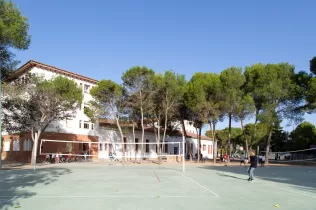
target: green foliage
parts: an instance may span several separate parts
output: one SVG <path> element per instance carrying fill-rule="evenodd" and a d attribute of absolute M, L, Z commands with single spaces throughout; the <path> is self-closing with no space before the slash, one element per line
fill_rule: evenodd
<path fill-rule="evenodd" d="M 254 124 L 250 123 L 245 125 L 245 131 L 247 138 L 249 146 L 252 149 L 256 149 L 256 146 L 260 145 L 265 144 L 268 133 L 268 129 L 267 125 L 266 125 L 262 123 L 258 123 L 257 126 L 256 131 L 256 135 L 254 139 L 251 138 L 254 131 Z"/>
<path fill-rule="evenodd" d="M 58 99 L 62 101 L 66 101 L 70 102 L 70 104 L 78 103 L 78 105 L 82 103 L 83 98 L 82 91 L 77 85 L 74 81 L 62 76 L 58 76 L 50 80 L 44 80 L 44 81 L 37 84 L 37 88 L 41 91 L 53 91 Z"/>
<path fill-rule="evenodd" d="M 95 113 L 90 107 L 84 107 L 84 114 L 90 118 L 91 122 L 94 122 L 95 124 L 96 120 Z"/>
<path fill-rule="evenodd" d="M 310 60 L 310 72 L 316 75 L 316 56 L 314 57 Z"/>
<path fill-rule="evenodd" d="M 207 83 L 204 76 L 203 77 L 203 73 L 195 73 L 192 78 L 187 84 L 186 86 L 186 90 L 184 94 L 184 102 L 186 106 L 190 109 L 191 113 L 191 119 L 194 123 L 194 127 L 201 128 L 203 125 L 203 123 L 207 123 L 209 120 L 209 113 L 207 97 Z"/>
<path fill-rule="evenodd" d="M 144 66 L 134 66 L 136 67 L 132 67 L 128 70 L 122 75 L 123 85 L 132 92 L 136 92 L 143 91 L 147 88 L 149 87 L 151 79 L 154 75 L 154 71 Z"/>
<path fill-rule="evenodd" d="M 254 64 L 250 66 L 246 66 L 244 74 L 246 78 L 245 92 L 250 94 L 252 97 L 256 107 L 257 113 L 262 109 L 263 104 L 265 101 L 264 94 L 262 91 L 262 86 L 261 79 L 263 74 L 264 76 L 265 67 L 263 64 L 259 63 L 258 64 Z"/>
<path fill-rule="evenodd" d="M 237 107 L 243 92 L 242 91 L 242 87 L 245 83 L 245 78 L 243 74 L 242 73 L 242 69 L 240 68 L 235 67 L 231 67 L 221 72 L 220 77 L 221 83 L 223 88 L 223 92 L 225 95 L 225 100 L 223 104 L 224 109 L 227 114 L 233 114 Z"/>
<path fill-rule="evenodd" d="M 139 113 L 143 116 L 144 116 L 144 112 L 149 113 L 152 108 L 153 104 L 152 103 L 152 94 L 155 92 L 152 92 L 153 88 L 153 84 L 152 84 L 155 73 L 153 70 L 148 68 L 144 66 L 140 67 L 141 66 L 134 66 L 129 69 L 125 72 L 122 74 L 123 85 L 126 90 L 129 97 L 129 108 L 137 112 L 139 111 Z"/>
<path fill-rule="evenodd" d="M 316 110 L 316 77 L 314 77 L 310 79 L 308 83 L 308 88 L 306 94 L 306 100 L 308 103 L 308 110 L 312 112 Z"/>
<path fill-rule="evenodd" d="M 297 150 L 300 149 L 305 149 L 309 148 L 311 144 L 316 144 L 316 126 L 308 122 L 304 122 L 300 124 L 299 124 L 294 131 L 291 132 L 290 137 L 291 137 L 295 147 Z"/>
<path fill-rule="evenodd" d="M 28 26 L 27 20 L 20 12 L 16 6 L 10 1 L 4 0 L 0 0 L 0 69 L 4 79 L 6 78 L 13 69 L 16 66 L 17 62 L 14 58 L 14 54 L 10 50 L 10 48 L 18 49 L 19 50 L 23 50 L 27 49 L 30 43 L 30 37 L 28 34 L 29 24 Z"/>
<path fill-rule="evenodd" d="M 253 99 L 250 94 L 245 94 L 247 95 L 242 95 L 242 96 L 236 107 L 235 112 L 235 120 L 237 121 L 241 120 L 245 120 L 247 118 L 251 117 L 251 116 L 255 111 L 255 104 L 253 100 Z"/>
<path fill-rule="evenodd" d="M 90 93 L 95 100 L 99 108 L 104 115 L 115 115 L 115 117 L 117 117 L 122 113 L 124 106 L 124 90 L 122 86 L 118 84 L 111 80 L 102 80 L 98 82 L 97 86 L 93 87 L 90 91 Z M 108 116 L 104 116 L 102 117 L 106 117 Z"/>
<path fill-rule="evenodd" d="M 238 145 L 243 144 L 243 141 L 242 132 L 241 128 L 236 128 L 232 127 L 231 130 L 231 141 L 230 143 L 234 145 Z M 225 146 L 228 144 L 228 140 L 229 128 L 226 128 L 222 130 L 217 130 L 216 133 L 216 138 L 219 142 L 220 147 L 221 146 Z M 206 134 L 207 136 L 211 137 L 212 135 L 210 131 L 207 131 Z"/>
<path fill-rule="evenodd" d="M 285 131 L 283 131 L 281 127 L 277 126 L 279 127 L 273 129 L 273 131 L 271 139 L 271 150 L 274 151 L 285 151 L 296 150 L 296 149 L 293 145 L 291 140 L 289 140 L 289 133 Z M 265 148 L 264 149 L 265 151 Z"/>
<path fill-rule="evenodd" d="M 81 104 L 83 96 L 81 88 L 73 81 L 64 77 L 59 76 L 50 80 L 44 80 L 40 77 L 37 77 L 33 75 L 33 76 L 29 78 L 28 82 L 24 84 L 11 83 L 4 86 L 4 93 L 5 99 L 2 103 L 4 108 L 8 112 L 4 112 L 4 121 L 5 127 L 8 132 L 39 131 L 37 130 L 43 131 L 51 122 L 73 117 L 79 104 Z"/>

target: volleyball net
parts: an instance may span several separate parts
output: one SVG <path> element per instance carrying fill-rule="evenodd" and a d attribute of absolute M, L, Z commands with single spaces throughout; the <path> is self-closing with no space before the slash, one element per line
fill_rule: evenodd
<path fill-rule="evenodd" d="M 293 151 L 275 152 L 270 152 L 268 153 L 269 157 L 269 160 L 271 160 L 283 162 L 290 162 L 311 161 L 316 161 L 316 148 L 312 148 L 308 149 L 298 150 Z M 264 156 L 266 155 L 266 151 L 261 151 L 260 154 Z"/>
<path fill-rule="evenodd" d="M 127 160 L 132 160 L 165 161 L 182 162 L 183 158 L 183 149 L 182 142 L 158 142 L 147 142 L 149 141 L 143 143 L 139 142 L 128 142 L 124 143 L 120 142 L 92 142 L 60 140 L 54 140 L 42 139 L 40 142 L 40 155 L 51 158 L 57 156 L 68 159 L 66 160 L 77 162 L 76 160 L 96 160 L 105 159 L 118 161 Z"/>

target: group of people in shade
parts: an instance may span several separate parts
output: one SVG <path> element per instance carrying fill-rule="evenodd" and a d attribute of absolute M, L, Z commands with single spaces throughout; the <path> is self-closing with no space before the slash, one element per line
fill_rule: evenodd
<path fill-rule="evenodd" d="M 259 164 L 263 167 L 264 167 L 265 160 L 265 156 L 263 155 L 256 155 L 254 151 L 251 152 L 250 161 L 250 165 L 247 171 L 248 171 L 249 176 L 248 181 L 253 181 L 254 179 L 254 171 L 257 167 L 259 162 Z M 248 160 L 243 152 L 240 159 L 240 167 L 243 163 L 245 167 L 248 162 Z M 223 157 L 225 164 L 225 166 L 228 166 L 228 159 L 229 157 L 227 153 L 225 153 L 225 155 Z"/>

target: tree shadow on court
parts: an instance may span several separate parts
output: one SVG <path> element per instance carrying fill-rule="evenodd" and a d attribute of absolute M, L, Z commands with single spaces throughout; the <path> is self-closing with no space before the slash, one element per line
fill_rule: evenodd
<path fill-rule="evenodd" d="M 302 167 L 286 167 L 270 166 L 268 167 L 259 167 L 254 171 L 255 179 L 257 178 L 266 181 L 273 183 L 280 183 L 289 185 L 297 189 L 307 192 L 316 193 L 316 184 L 315 180 L 316 172 L 316 167 L 312 168 Z M 215 171 L 218 177 L 222 177 L 240 180 L 247 180 L 248 178 L 247 167 L 241 166 L 227 166 L 229 167 L 221 166 L 202 166 L 198 168 L 207 170 L 211 170 Z"/>
<path fill-rule="evenodd" d="M 6 170 L 0 171 L 0 209 L 6 210 L 10 207 L 17 208 L 24 208 L 20 205 L 19 200 L 29 198 L 38 194 L 32 188 L 53 184 L 59 177 L 67 175 L 73 172 L 69 169 L 65 168 L 53 167 L 48 168 L 40 168 L 35 171 L 30 169 L 14 170 Z"/>

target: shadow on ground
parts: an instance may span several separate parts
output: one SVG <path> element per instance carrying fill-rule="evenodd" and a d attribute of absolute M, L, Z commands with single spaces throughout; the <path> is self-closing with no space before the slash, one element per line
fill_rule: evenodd
<path fill-rule="evenodd" d="M 265 181 L 269 181 L 271 183 L 280 183 L 290 185 L 295 188 L 306 192 L 316 193 L 316 184 L 315 180 L 316 174 L 316 167 L 288 167 L 272 166 L 267 167 L 259 167 L 254 171 L 255 177 Z M 243 180 L 248 180 L 247 168 L 243 166 L 227 166 L 229 167 L 221 166 L 202 166 L 198 168 L 207 170 L 211 170 L 215 171 L 218 176 L 230 179 Z"/>
<path fill-rule="evenodd" d="M 18 201 L 19 199 L 28 198 L 36 195 L 36 193 L 32 192 L 32 188 L 41 185 L 49 185 L 58 180 L 58 177 L 66 175 L 71 173 L 71 170 L 66 168 L 51 167 L 49 168 L 42 168 L 35 171 L 30 169 L 20 170 L 6 170 L 0 171 L 0 209 L 4 209 L 6 210 L 10 207 L 19 208 L 21 207 Z"/>

